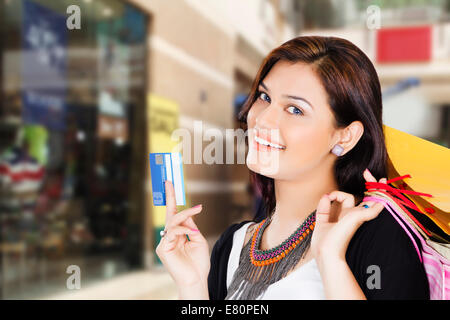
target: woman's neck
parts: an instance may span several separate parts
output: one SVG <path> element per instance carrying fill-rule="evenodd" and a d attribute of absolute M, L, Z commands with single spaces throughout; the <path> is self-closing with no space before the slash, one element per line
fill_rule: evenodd
<path fill-rule="evenodd" d="M 321 197 L 325 194 L 339 189 L 331 168 L 329 173 L 321 168 L 322 170 L 313 171 L 294 180 L 283 180 L 277 179 L 274 181 L 275 187 L 276 205 L 272 220 L 267 229 L 267 245 L 271 246 L 276 245 L 295 231 L 298 226 L 315 210 Z"/>

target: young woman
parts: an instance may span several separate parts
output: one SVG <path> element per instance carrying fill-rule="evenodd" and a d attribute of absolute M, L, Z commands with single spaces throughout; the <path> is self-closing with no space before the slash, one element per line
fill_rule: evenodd
<path fill-rule="evenodd" d="M 262 191 L 266 211 L 263 220 L 246 221 L 230 226 L 215 244 L 210 258 L 207 243 L 193 221 L 193 216 L 202 210 L 201 205 L 177 213 L 172 183 L 166 183 L 167 209 L 165 234 L 155 251 L 176 282 L 181 299 L 429 299 L 429 290 L 425 271 L 409 238 L 386 209 L 379 203 L 362 201 L 365 190 L 365 181 L 386 182 L 387 170 L 387 154 L 383 135 L 381 90 L 377 74 L 371 62 L 361 50 L 347 40 L 331 37 L 297 37 L 276 48 L 265 58 L 255 79 L 250 93 L 240 115 L 248 131 L 249 152 L 247 156 L 247 165 L 251 171 L 252 182 Z"/>

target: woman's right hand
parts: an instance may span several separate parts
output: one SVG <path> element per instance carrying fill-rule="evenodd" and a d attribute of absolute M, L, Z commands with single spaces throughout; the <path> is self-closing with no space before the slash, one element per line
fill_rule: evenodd
<path fill-rule="evenodd" d="M 193 215 L 200 213 L 202 209 L 201 205 L 186 209 L 178 213 L 176 207 L 176 199 L 173 185 L 170 181 L 166 181 L 165 185 L 166 199 L 166 220 L 165 229 L 167 233 L 162 238 L 156 249 L 156 253 L 176 283 L 180 287 L 188 287 L 196 285 L 200 283 L 206 283 L 210 267 L 209 247 L 206 240 L 198 229 L 192 218 Z M 186 233 L 189 237 L 190 241 L 187 240 Z"/>

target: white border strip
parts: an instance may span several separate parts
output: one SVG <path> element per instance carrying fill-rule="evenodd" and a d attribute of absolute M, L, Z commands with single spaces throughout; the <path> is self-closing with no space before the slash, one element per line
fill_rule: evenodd
<path fill-rule="evenodd" d="M 180 157 L 179 153 L 171 153 L 172 161 L 173 176 L 174 180 L 174 185 L 176 200 L 176 204 L 179 205 L 185 205 L 184 200 L 183 188 L 182 186 L 183 182 L 183 178 L 181 174 L 181 165 Z"/>
<path fill-rule="evenodd" d="M 166 176 L 167 177 L 165 178 L 173 183 L 172 170 L 171 158 L 169 154 L 166 154 L 164 155 L 165 159 Z"/>

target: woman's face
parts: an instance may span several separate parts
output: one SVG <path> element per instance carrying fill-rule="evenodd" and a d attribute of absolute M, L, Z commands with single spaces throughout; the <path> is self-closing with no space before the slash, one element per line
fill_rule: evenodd
<path fill-rule="evenodd" d="M 278 61 L 259 85 L 257 99 L 251 107 L 247 116 L 249 147 L 246 163 L 250 170 L 272 178 L 283 179 L 294 179 L 310 171 L 331 164 L 334 156 L 329 152 L 337 141 L 337 129 L 333 126 L 334 117 L 327 101 L 327 94 L 319 79 L 309 65 L 304 63 L 293 63 L 285 61 Z M 272 147 L 266 147 L 256 142 L 255 136 L 276 144 Z"/>

